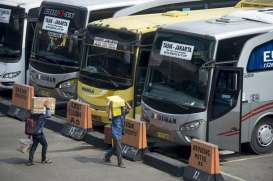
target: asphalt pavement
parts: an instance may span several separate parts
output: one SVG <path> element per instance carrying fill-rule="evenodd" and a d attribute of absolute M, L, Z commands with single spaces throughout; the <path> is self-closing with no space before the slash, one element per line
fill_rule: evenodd
<path fill-rule="evenodd" d="M 105 150 L 100 150 L 91 145 L 85 143 L 72 140 L 50 130 L 45 130 L 45 132 L 49 146 L 48 151 L 48 156 L 53 162 L 51 165 L 45 165 L 40 163 L 41 150 L 41 146 L 38 147 L 35 156 L 35 165 L 31 166 L 25 166 L 29 154 L 22 154 L 16 150 L 18 146 L 20 138 L 25 138 L 24 131 L 24 124 L 16 120 L 4 116 L 0 116 L 0 180 L 3 181 L 78 181 L 155 181 L 159 180 L 166 181 L 174 181 L 181 180 L 181 178 L 177 178 L 158 170 L 138 162 L 125 161 L 126 168 L 120 168 L 116 166 L 116 159 L 114 156 L 111 164 L 105 164 L 102 160 Z"/>
<path fill-rule="evenodd" d="M 48 152 L 48 156 L 54 163 L 46 165 L 40 163 L 41 147 L 38 147 L 35 157 L 35 165 L 30 167 L 25 165 L 29 154 L 22 154 L 16 150 L 19 144 L 19 138 L 27 138 L 24 134 L 24 123 L 8 117 L 4 115 L 0 115 L 0 181 L 47 181 L 51 180 L 56 181 L 127 181 L 174 181 L 183 180 L 182 178 L 174 177 L 166 173 L 139 162 L 125 161 L 126 169 L 116 167 L 116 159 L 114 156 L 111 164 L 104 163 L 102 159 L 106 150 L 101 150 L 90 144 L 83 142 L 75 141 L 50 130 L 46 129 L 45 132 L 49 145 Z M 273 181 L 273 154 L 262 155 L 240 154 L 227 156 L 221 164 L 222 174 L 226 181 Z"/>

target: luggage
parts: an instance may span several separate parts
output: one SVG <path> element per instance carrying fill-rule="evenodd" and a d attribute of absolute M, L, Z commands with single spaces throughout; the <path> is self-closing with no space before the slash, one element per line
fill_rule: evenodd
<path fill-rule="evenodd" d="M 32 118 L 27 118 L 25 122 L 25 134 L 28 135 L 32 135 L 34 133 L 36 126 L 36 121 Z"/>
<path fill-rule="evenodd" d="M 30 149 L 33 143 L 31 139 L 25 139 L 23 138 L 19 140 L 19 146 L 17 150 L 22 153 L 26 153 L 29 152 Z"/>

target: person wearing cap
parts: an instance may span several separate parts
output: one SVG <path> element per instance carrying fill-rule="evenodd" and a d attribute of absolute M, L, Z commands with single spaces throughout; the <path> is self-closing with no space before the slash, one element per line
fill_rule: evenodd
<path fill-rule="evenodd" d="M 45 102 L 44 107 L 44 113 L 40 114 L 32 114 L 32 116 L 36 122 L 36 126 L 34 131 L 32 135 L 31 134 L 33 143 L 30 150 L 29 155 L 29 159 L 27 163 L 28 166 L 34 165 L 33 160 L 35 152 L 39 143 L 42 145 L 42 156 L 41 163 L 45 163 L 44 164 L 48 163 L 52 163 L 52 161 L 46 158 L 48 144 L 43 131 L 46 121 L 46 119 L 51 117 L 51 112 L 47 102 Z"/>
<path fill-rule="evenodd" d="M 108 111 L 109 119 L 111 119 L 112 123 L 111 125 L 112 131 L 113 146 L 112 147 L 105 155 L 104 160 L 106 162 L 111 162 L 111 158 L 114 153 L 116 153 L 117 156 L 118 166 L 122 168 L 125 168 L 125 166 L 122 160 L 122 150 L 121 141 L 123 133 L 125 118 L 128 113 L 129 113 L 129 109 L 131 109 L 130 105 L 127 102 L 124 107 L 121 107 L 121 115 L 119 116 L 112 116 L 112 102 L 110 102 Z"/>

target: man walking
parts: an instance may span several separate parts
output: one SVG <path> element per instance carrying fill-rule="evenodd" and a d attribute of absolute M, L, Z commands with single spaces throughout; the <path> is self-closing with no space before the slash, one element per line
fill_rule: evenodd
<path fill-rule="evenodd" d="M 47 104 L 46 102 L 44 105 L 45 106 L 45 110 L 43 114 L 33 114 L 34 119 L 36 122 L 36 127 L 34 131 L 33 132 L 32 137 L 33 143 L 29 153 L 29 160 L 27 164 L 29 166 L 34 165 L 33 160 L 34 154 L 36 150 L 39 143 L 42 145 L 42 158 L 41 163 L 52 163 L 52 161 L 46 158 L 47 148 L 48 146 L 47 141 L 44 135 L 43 130 L 45 125 L 46 119 L 51 117 L 51 114 L 50 109 Z"/>
<path fill-rule="evenodd" d="M 105 162 L 109 162 L 112 160 L 110 160 L 113 154 L 116 153 L 118 162 L 118 166 L 122 168 L 125 168 L 124 164 L 122 160 L 122 148 L 121 141 L 123 133 L 124 125 L 125 118 L 128 113 L 130 108 L 131 108 L 129 104 L 127 102 L 124 107 L 121 107 L 121 115 L 117 116 L 113 116 L 112 109 L 112 102 L 110 102 L 109 105 L 109 117 L 112 121 L 112 131 L 113 145 L 111 149 L 106 153 L 105 158 L 104 157 Z"/>

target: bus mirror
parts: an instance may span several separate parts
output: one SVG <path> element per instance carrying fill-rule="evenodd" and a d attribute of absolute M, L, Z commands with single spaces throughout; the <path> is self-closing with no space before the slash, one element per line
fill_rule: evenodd
<path fill-rule="evenodd" d="M 79 37 L 79 32 L 77 31 L 73 31 L 75 32 L 71 35 L 70 39 L 69 48 L 69 52 L 71 52 L 74 47 L 78 47 Z"/>

